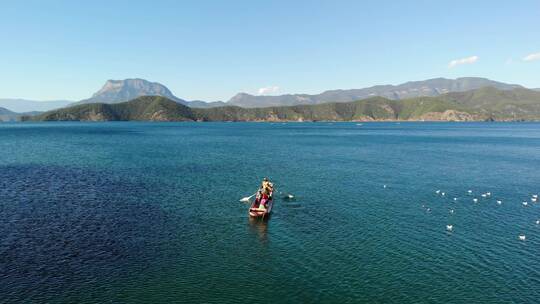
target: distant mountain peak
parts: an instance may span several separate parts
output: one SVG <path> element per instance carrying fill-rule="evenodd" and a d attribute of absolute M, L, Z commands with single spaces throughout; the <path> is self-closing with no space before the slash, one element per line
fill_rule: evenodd
<path fill-rule="evenodd" d="M 95 103 L 117 103 L 131 100 L 141 96 L 161 96 L 183 104 L 187 103 L 185 101 L 177 97 L 165 86 L 157 82 L 151 82 L 147 80 L 139 78 L 128 78 L 130 79 L 114 80 L 113 79 L 107 80 L 100 90 L 93 94 L 91 98 L 79 102 L 76 104 Z"/>
<path fill-rule="evenodd" d="M 242 92 L 240 92 L 233 96 L 230 100 L 241 99 L 241 98 L 250 97 L 255 97 L 257 96 L 248 93 Z"/>
<path fill-rule="evenodd" d="M 172 92 L 165 86 L 157 82 L 151 82 L 143 79 L 137 78 L 131 78 L 133 79 L 115 80 L 107 80 L 101 89 L 97 92 L 93 94 L 93 97 L 99 96 L 105 94 L 112 92 L 120 92 L 123 90 L 128 90 L 137 89 L 149 93 L 154 93 L 151 95 L 160 96 L 173 96 Z"/>

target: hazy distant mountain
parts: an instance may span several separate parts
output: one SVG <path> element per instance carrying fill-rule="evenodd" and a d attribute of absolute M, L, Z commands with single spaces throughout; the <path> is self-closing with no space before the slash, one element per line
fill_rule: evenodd
<path fill-rule="evenodd" d="M 72 103 L 72 101 L 63 100 L 49 101 L 39 101 L 20 99 L 9 99 L 5 98 L 0 100 L 0 107 L 8 109 L 11 111 L 22 113 L 20 112 L 43 111 L 47 111 L 64 107 Z"/>
<path fill-rule="evenodd" d="M 27 120 L 52 121 L 59 120 L 80 121 L 138 120 L 147 121 L 322 121 L 326 120 L 337 121 L 407 120 L 420 121 L 474 121 L 497 120 L 540 120 L 540 92 L 521 88 L 510 90 L 501 90 L 491 87 L 487 87 L 470 91 L 449 93 L 431 97 L 417 97 L 399 100 L 393 100 L 383 97 L 374 97 L 352 102 L 326 103 L 322 104 L 256 108 L 243 108 L 235 106 L 208 108 L 191 108 L 163 97 L 155 96 L 143 96 L 128 102 L 113 104 L 85 104 L 44 113 Z"/>
<path fill-rule="evenodd" d="M 292 94 L 276 96 L 256 96 L 244 93 L 240 93 L 231 98 L 228 102 L 229 105 L 234 105 L 242 107 L 257 107 L 280 106 L 307 104 L 317 104 L 331 102 L 346 102 L 368 98 L 368 97 L 379 96 L 394 100 L 398 100 L 422 96 L 436 96 L 451 92 L 459 92 L 473 90 L 484 87 L 494 87 L 501 90 L 510 90 L 522 87 L 518 85 L 502 83 L 483 78 L 471 77 L 465 77 L 454 79 L 437 78 L 421 81 L 417 81 L 409 82 L 398 85 L 379 85 L 361 89 L 339 90 L 330 90 L 317 95 L 299 94 Z"/>
<path fill-rule="evenodd" d="M 7 109 L 0 107 L 0 122 L 16 121 L 18 116 L 17 115 L 17 114 Z"/>
<path fill-rule="evenodd" d="M 30 112 L 18 113 L 14 112 L 2 107 L 0 107 L 0 122 L 9 122 L 18 121 L 20 120 L 22 116 L 33 116 L 43 113 L 41 112 Z"/>
<path fill-rule="evenodd" d="M 225 106 L 227 105 L 226 103 L 222 101 L 208 102 L 197 100 L 192 100 L 194 101 L 189 101 L 187 105 L 190 107 L 197 108 L 209 108 Z"/>
<path fill-rule="evenodd" d="M 131 100 L 141 96 L 162 96 L 174 101 L 184 104 L 187 102 L 177 97 L 176 98 L 168 88 L 161 84 L 156 82 L 152 82 L 142 79 L 126 79 L 124 80 L 108 80 L 100 90 L 93 94 L 91 98 L 80 101 L 74 104 L 101 103 L 105 103 L 110 104 L 123 102 Z"/>

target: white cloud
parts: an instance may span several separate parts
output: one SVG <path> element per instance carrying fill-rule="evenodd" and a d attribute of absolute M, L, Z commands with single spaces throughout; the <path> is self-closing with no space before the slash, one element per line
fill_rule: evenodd
<path fill-rule="evenodd" d="M 533 53 L 528 55 L 523 58 L 523 61 L 529 61 L 540 60 L 540 52 L 536 53 Z"/>
<path fill-rule="evenodd" d="M 472 64 L 478 61 L 479 57 L 477 56 L 472 56 L 464 58 L 463 58 L 450 61 L 448 65 L 449 68 L 452 68 L 459 65 L 468 64 Z"/>
<path fill-rule="evenodd" d="M 279 87 L 277 86 L 269 86 L 267 87 L 263 87 L 258 89 L 258 95 L 267 95 L 275 93 L 279 91 Z"/>

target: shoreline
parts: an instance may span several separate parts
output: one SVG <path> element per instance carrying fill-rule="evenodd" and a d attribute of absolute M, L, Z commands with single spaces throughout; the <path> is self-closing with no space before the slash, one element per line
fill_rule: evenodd
<path fill-rule="evenodd" d="M 21 124 L 30 123 L 67 122 L 96 123 L 119 122 L 136 122 L 159 123 L 295 123 L 299 124 L 304 123 L 382 123 L 536 123 L 540 122 L 540 119 L 532 120 L 450 120 L 401 120 L 396 120 L 301 120 L 303 121 L 295 120 L 46 120 L 36 121 L 32 120 L 18 121 L 0 121 L 0 124 Z"/>

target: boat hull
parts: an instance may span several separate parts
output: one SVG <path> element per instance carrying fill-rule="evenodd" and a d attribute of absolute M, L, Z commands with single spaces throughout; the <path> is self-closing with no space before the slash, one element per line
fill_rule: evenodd
<path fill-rule="evenodd" d="M 269 200 L 267 204 L 267 208 L 265 209 L 260 209 L 255 207 L 257 204 L 257 202 L 254 202 L 251 206 L 249 210 L 249 216 L 255 218 L 267 218 L 271 213 L 273 205 L 273 200 Z"/>

